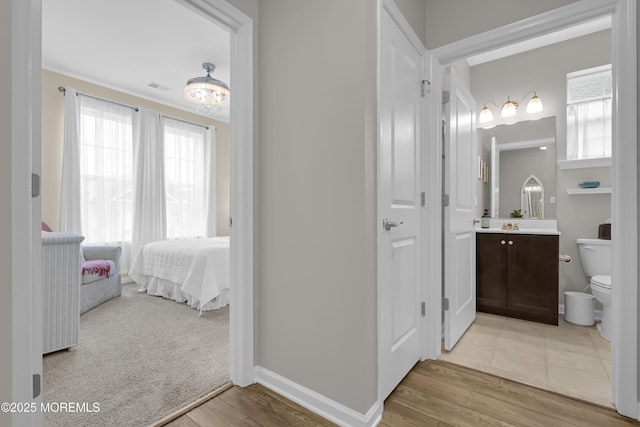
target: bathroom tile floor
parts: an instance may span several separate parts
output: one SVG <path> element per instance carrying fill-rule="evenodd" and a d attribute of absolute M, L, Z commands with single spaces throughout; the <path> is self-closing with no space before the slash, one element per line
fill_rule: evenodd
<path fill-rule="evenodd" d="M 611 401 L 611 370 L 610 343 L 601 337 L 595 327 L 578 326 L 567 322 L 560 316 L 559 327 L 478 312 L 474 322 L 451 352 L 443 351 L 440 359 L 485 372 L 608 407 L 613 408 Z"/>

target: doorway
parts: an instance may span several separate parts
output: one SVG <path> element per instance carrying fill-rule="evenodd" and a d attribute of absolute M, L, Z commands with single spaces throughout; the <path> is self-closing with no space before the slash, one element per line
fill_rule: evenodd
<path fill-rule="evenodd" d="M 474 54 L 509 45 L 514 42 L 609 14 L 613 17 L 613 53 L 614 80 L 617 85 L 618 105 L 614 112 L 614 129 L 612 183 L 613 188 L 612 203 L 612 219 L 623 229 L 631 227 L 633 235 L 628 237 L 629 231 L 612 235 L 613 249 L 612 278 L 618 287 L 614 292 L 614 309 L 617 313 L 614 323 L 614 336 L 612 350 L 613 368 L 612 373 L 613 401 L 619 413 L 637 418 L 637 362 L 636 358 L 637 321 L 622 322 L 623 318 L 637 319 L 637 291 L 635 287 L 637 280 L 637 272 L 634 267 L 630 268 L 625 263 L 630 262 L 632 266 L 637 264 L 637 208 L 636 203 L 637 179 L 622 180 L 622 176 L 637 176 L 637 158 L 635 121 L 636 107 L 636 73 L 635 58 L 636 48 L 634 35 L 636 11 L 632 1 L 611 2 L 605 7 L 595 9 L 582 1 L 577 3 L 513 25 L 509 25 L 472 39 L 466 39 L 437 49 L 432 52 L 445 65 Z M 440 304 L 433 302 L 430 322 L 440 322 Z M 632 207 L 620 195 L 631 195 Z M 439 348 L 432 348 L 433 352 L 439 353 Z M 429 346 L 436 347 L 435 339 Z M 615 256 L 623 256 L 620 261 Z"/>
<path fill-rule="evenodd" d="M 231 260 L 231 298 L 235 303 L 230 312 L 230 378 L 236 385 L 245 386 L 254 382 L 253 317 L 253 106 L 253 19 L 223 0 L 185 0 L 180 3 L 209 20 L 216 22 L 230 32 L 232 41 L 231 80 L 237 85 L 234 102 L 231 107 L 231 114 L 236 117 L 231 133 L 231 192 L 237 196 L 232 199 L 230 210 L 233 221 Z M 41 10 L 35 7 L 28 15 L 13 14 L 14 27 L 25 28 L 25 32 L 32 35 L 25 44 L 24 52 L 14 58 L 17 62 L 16 69 L 22 70 L 22 64 L 39 64 L 41 52 L 40 38 L 41 28 Z M 41 354 L 42 330 L 37 325 L 42 317 L 35 313 L 28 319 L 25 312 L 24 322 L 16 323 L 11 336 L 33 337 L 34 346 L 25 352 L 25 359 L 32 362 L 33 370 L 26 368 L 24 363 L 16 363 L 16 370 L 41 373 Z M 39 117 L 40 105 L 40 93 L 39 72 L 34 72 L 34 78 L 25 84 L 33 94 L 29 107 L 14 110 L 14 122 L 19 123 L 35 123 L 32 135 L 40 135 L 39 121 L 31 122 L 32 110 L 35 117 Z M 34 163 L 33 171 L 39 171 L 40 141 L 34 137 L 29 159 L 15 156 L 12 174 L 22 182 L 23 170 L 33 170 L 29 165 Z M 31 227 L 34 232 L 24 234 L 38 236 L 40 212 L 35 212 Z M 41 284 L 34 279 L 30 297 L 34 299 L 41 294 Z M 30 259 L 34 265 L 40 265 L 39 251 L 34 250 L 32 254 L 20 259 Z M 31 289 L 14 281 L 17 296 Z M 24 208 L 39 207 L 39 203 L 31 202 L 18 204 L 13 209 Z M 41 420 L 36 413 L 28 417 L 37 425 Z M 26 386 L 14 389 L 22 393 Z M 34 308 L 40 306 L 34 302 Z"/>

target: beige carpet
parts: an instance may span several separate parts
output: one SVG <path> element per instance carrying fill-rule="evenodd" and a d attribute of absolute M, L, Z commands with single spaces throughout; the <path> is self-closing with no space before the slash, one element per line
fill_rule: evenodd
<path fill-rule="evenodd" d="M 124 284 L 122 296 L 109 301 L 82 315 L 80 325 L 80 345 L 69 351 L 65 350 L 44 356 L 43 401 L 57 403 L 88 403 L 89 408 L 99 404 L 99 412 L 44 413 L 44 426 L 144 426 L 158 420 L 224 384 L 229 378 L 229 323 L 228 306 L 218 310 L 208 311 L 199 316 L 199 312 L 183 304 L 137 292 L 135 284 Z"/>

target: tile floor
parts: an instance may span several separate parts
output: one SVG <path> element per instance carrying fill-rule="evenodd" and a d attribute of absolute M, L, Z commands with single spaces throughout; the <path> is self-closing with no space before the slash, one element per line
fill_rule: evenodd
<path fill-rule="evenodd" d="M 612 408 L 611 396 L 611 379 L 610 344 L 600 336 L 595 327 L 579 326 L 566 322 L 561 316 L 558 327 L 478 312 L 475 321 L 451 352 L 443 351 L 440 359 L 524 383 Z"/>

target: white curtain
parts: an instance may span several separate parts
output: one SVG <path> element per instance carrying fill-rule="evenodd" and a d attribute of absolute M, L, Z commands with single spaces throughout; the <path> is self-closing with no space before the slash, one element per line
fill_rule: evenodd
<path fill-rule="evenodd" d="M 133 160 L 134 174 L 134 214 L 133 225 L 132 254 L 134 260 L 143 244 L 166 239 L 166 231 L 165 190 L 164 173 L 164 132 L 161 114 L 152 110 L 141 108 L 134 122 Z"/>
<path fill-rule="evenodd" d="M 217 210 L 216 187 L 216 129 L 211 126 L 204 131 L 204 157 L 205 163 L 204 167 L 205 177 L 205 237 L 213 237 L 217 236 Z"/>
<path fill-rule="evenodd" d="M 567 157 L 569 160 L 590 158 L 611 157 L 611 135 L 612 129 L 611 125 L 612 103 L 612 98 L 603 99 L 576 103 L 567 105 Z"/>
<path fill-rule="evenodd" d="M 82 234 L 82 228 L 80 196 L 81 192 L 80 185 L 80 100 L 75 89 L 67 87 L 65 91 L 64 106 L 64 122 L 63 153 L 61 183 L 60 216 L 59 221 L 59 231 Z"/>
<path fill-rule="evenodd" d="M 167 238 L 178 238 L 204 237 L 212 233 L 213 227 L 210 222 L 214 221 L 212 211 L 215 207 L 215 195 L 211 196 L 215 191 L 215 178 L 212 182 L 211 176 L 215 174 L 215 164 L 210 163 L 215 161 L 215 146 L 209 145 L 205 151 L 205 139 L 212 140 L 212 136 L 206 137 L 207 130 L 201 126 L 186 123 L 165 117 L 165 174 L 167 221 Z"/>
<path fill-rule="evenodd" d="M 80 96 L 81 114 L 80 136 L 81 144 L 80 169 L 81 177 L 81 192 L 80 196 L 82 215 L 82 222 L 85 239 L 84 243 L 90 245 L 117 245 L 122 247 L 121 265 L 122 271 L 127 271 L 131 261 L 131 249 L 133 209 L 132 109 L 112 103 Z"/>

